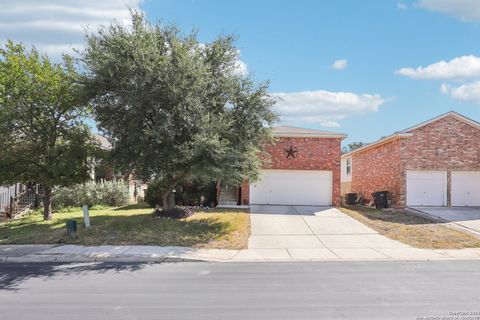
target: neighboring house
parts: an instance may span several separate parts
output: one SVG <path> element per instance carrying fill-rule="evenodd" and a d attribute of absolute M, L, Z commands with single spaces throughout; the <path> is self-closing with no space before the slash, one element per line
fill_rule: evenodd
<path fill-rule="evenodd" d="M 265 147 L 270 157 L 270 161 L 266 162 L 261 172 L 260 180 L 250 184 L 246 182 L 240 187 L 229 186 L 227 190 L 222 189 L 219 198 L 219 204 L 223 205 L 223 199 L 227 199 L 225 204 L 262 204 L 285 205 L 340 205 L 340 168 L 341 142 L 347 135 L 337 133 L 285 126 L 273 127 L 274 143 Z"/>
<path fill-rule="evenodd" d="M 16 197 L 24 191 L 26 187 L 24 185 L 20 184 L 15 184 L 17 185 L 9 186 L 0 186 L 0 215 L 3 216 L 5 212 L 7 212 L 9 208 L 11 200 L 11 199 Z"/>
<path fill-rule="evenodd" d="M 452 111 L 384 138 L 376 142 L 342 155 L 342 194 L 350 192 L 356 193 L 362 196 L 367 200 L 371 200 L 371 193 L 377 191 L 388 191 L 393 206 L 401 208 L 408 206 L 480 206 L 480 123 Z"/>
<path fill-rule="evenodd" d="M 144 199 L 146 190 L 148 186 L 147 184 L 140 180 L 137 180 L 133 174 L 129 173 L 124 173 L 114 172 L 113 168 L 107 164 L 101 163 L 96 163 L 96 165 L 92 167 L 92 180 L 97 181 L 123 180 L 128 183 L 129 195 L 129 203 L 137 203 L 139 199 Z M 112 145 L 107 138 L 103 136 L 98 134 L 94 134 L 95 138 L 99 143 L 101 148 L 104 150 L 112 150 Z"/>
<path fill-rule="evenodd" d="M 35 193 L 39 193 L 37 185 L 34 191 L 28 189 L 26 185 L 25 185 L 19 183 L 11 186 L 0 186 L 0 217 L 4 215 L 7 211 L 9 212 L 13 200 L 15 202 L 16 214 L 20 214 L 24 210 L 32 207 L 37 200 Z M 123 179 L 128 180 L 130 200 L 132 202 L 136 202 L 139 198 L 143 198 L 146 185 L 137 180 L 133 179 L 132 175 L 114 175 L 113 169 L 109 166 L 94 160 L 91 170 L 91 177 L 93 181 L 107 181 L 117 179 Z M 93 134 L 102 149 L 109 150 L 113 147 L 107 138 L 98 134 Z"/>
<path fill-rule="evenodd" d="M 0 214 L 7 211 L 7 208 L 9 205 L 11 197 L 15 196 L 15 186 L 4 187 L 0 186 Z"/>
<path fill-rule="evenodd" d="M 8 217 L 10 218 L 14 217 L 19 214 L 21 214 L 27 210 L 33 208 L 37 204 L 39 199 L 38 197 L 42 192 L 41 187 L 38 185 L 32 188 L 29 188 L 25 185 L 18 183 L 11 186 L 0 186 L 0 218 Z"/>
<path fill-rule="evenodd" d="M 343 157 L 342 155 L 341 162 L 341 193 L 343 197 L 346 193 L 351 193 L 352 169 L 352 157 Z"/>
<path fill-rule="evenodd" d="M 114 180 L 115 176 L 113 170 L 109 165 L 97 160 L 93 160 L 93 164 L 91 168 L 91 179 L 94 181 L 107 181 Z M 112 145 L 107 138 L 101 135 L 94 133 L 96 134 L 92 134 L 102 150 L 112 150 Z"/>

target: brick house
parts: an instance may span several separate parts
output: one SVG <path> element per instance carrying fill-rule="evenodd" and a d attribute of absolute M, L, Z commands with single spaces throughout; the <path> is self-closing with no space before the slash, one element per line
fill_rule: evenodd
<path fill-rule="evenodd" d="M 341 141 L 347 136 L 338 133 L 284 126 L 273 127 L 274 143 L 265 146 L 267 152 L 270 156 L 270 161 L 266 161 L 261 172 L 260 180 L 252 183 L 245 182 L 241 187 L 231 187 L 226 190 L 222 189 L 219 198 L 219 205 L 227 202 L 239 204 L 314 205 L 340 205 L 340 171 Z"/>
<path fill-rule="evenodd" d="M 136 179 L 135 175 L 130 172 L 114 172 L 114 170 L 108 163 L 104 163 L 100 162 L 95 165 L 92 169 L 91 174 L 92 181 L 110 181 L 114 180 L 125 181 L 128 185 L 129 203 L 137 203 L 140 199 L 144 199 L 146 190 L 148 185 L 141 180 Z M 112 145 L 108 139 L 104 136 L 98 134 L 94 134 L 95 138 L 100 145 L 103 150 L 112 150 Z"/>
<path fill-rule="evenodd" d="M 342 155 L 342 194 L 353 192 L 363 196 L 366 200 L 371 200 L 371 192 L 388 190 L 393 207 L 402 208 L 408 206 L 480 206 L 480 123 L 452 111 L 384 138 L 376 142 Z"/>

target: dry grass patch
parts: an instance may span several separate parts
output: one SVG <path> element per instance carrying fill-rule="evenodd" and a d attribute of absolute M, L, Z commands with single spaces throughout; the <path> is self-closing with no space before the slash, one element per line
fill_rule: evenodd
<path fill-rule="evenodd" d="M 455 249 L 480 247 L 480 239 L 466 233 L 449 228 L 440 223 L 408 212 L 400 211 L 385 211 L 369 208 L 354 206 L 349 206 L 339 209 L 344 213 L 361 222 L 380 233 L 392 239 L 400 241 L 411 246 L 419 248 L 442 249 Z"/>
<path fill-rule="evenodd" d="M 34 212 L 20 219 L 0 223 L 0 244 L 67 244 L 94 245 L 141 245 L 180 246 L 204 248 L 215 248 L 238 249 L 246 248 L 250 231 L 249 213 L 245 212 L 221 210 L 212 210 L 201 212 L 196 212 L 193 216 L 183 219 L 157 218 L 152 217 L 153 209 L 135 206 L 128 206 L 121 208 L 110 208 L 90 211 L 91 223 L 91 228 L 84 229 L 82 219 L 83 215 L 80 209 L 64 212 L 54 213 L 51 221 L 43 222 L 41 212 Z M 68 219 L 73 219 L 77 221 L 78 229 L 78 236 L 75 240 L 67 236 L 65 224 Z"/>

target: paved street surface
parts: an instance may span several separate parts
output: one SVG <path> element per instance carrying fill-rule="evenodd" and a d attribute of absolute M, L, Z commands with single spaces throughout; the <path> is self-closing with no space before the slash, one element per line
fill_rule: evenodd
<path fill-rule="evenodd" d="M 378 261 L 372 262 L 209 263 L 198 262 L 151 264 L 113 264 L 97 263 L 69 264 L 36 264 L 24 265 L 4 263 L 0 265 L 0 319 L 42 320 L 69 319 L 170 319 L 376 319 L 414 319 L 418 316 L 444 316 L 451 312 L 480 311 L 480 261 Z"/>

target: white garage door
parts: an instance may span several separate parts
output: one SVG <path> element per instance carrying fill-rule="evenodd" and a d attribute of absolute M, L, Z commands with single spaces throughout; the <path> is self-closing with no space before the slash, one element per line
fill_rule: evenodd
<path fill-rule="evenodd" d="M 293 205 L 331 205 L 332 193 L 332 171 L 299 170 L 262 170 L 260 181 L 254 183 L 250 185 L 250 204 L 270 204 Z"/>
<path fill-rule="evenodd" d="M 447 202 L 447 175 L 446 171 L 407 171 L 407 206 L 446 206 Z"/>
<path fill-rule="evenodd" d="M 451 206 L 480 206 L 480 171 L 453 171 L 451 174 Z"/>

